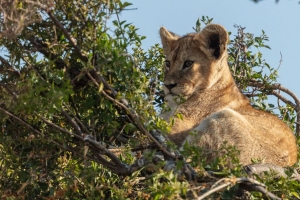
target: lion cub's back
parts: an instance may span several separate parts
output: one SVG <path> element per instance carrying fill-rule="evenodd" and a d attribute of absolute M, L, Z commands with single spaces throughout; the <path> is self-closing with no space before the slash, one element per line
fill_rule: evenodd
<path fill-rule="evenodd" d="M 245 165 L 251 163 L 251 158 L 260 159 L 264 162 L 276 164 L 282 166 L 293 165 L 297 160 L 297 150 L 295 137 L 290 129 L 278 118 L 268 113 L 261 111 L 259 111 L 251 107 L 250 109 L 239 112 L 229 108 L 225 108 L 219 111 L 214 113 L 206 118 L 195 128 L 196 134 L 188 136 L 187 141 L 188 142 L 201 147 L 211 152 L 208 156 L 208 160 L 214 159 L 217 155 L 213 152 L 220 147 L 227 141 L 227 144 L 236 146 L 239 151 L 240 149 L 240 162 Z"/>

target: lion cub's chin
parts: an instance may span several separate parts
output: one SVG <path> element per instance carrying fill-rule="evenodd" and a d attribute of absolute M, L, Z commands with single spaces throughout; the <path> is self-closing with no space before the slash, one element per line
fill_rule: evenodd
<path fill-rule="evenodd" d="M 164 112 L 162 112 L 159 116 L 164 119 L 168 122 L 170 122 L 170 118 L 174 116 L 179 107 L 179 105 L 185 102 L 187 102 L 186 101 L 188 97 L 184 96 L 180 96 L 170 93 L 166 95 L 165 96 L 165 101 L 167 104 L 168 110 Z"/>
<path fill-rule="evenodd" d="M 177 106 L 178 104 L 176 100 L 174 99 L 177 99 L 178 96 L 171 93 L 167 94 L 165 97 L 165 101 L 167 102 L 168 106 L 172 108 Z"/>

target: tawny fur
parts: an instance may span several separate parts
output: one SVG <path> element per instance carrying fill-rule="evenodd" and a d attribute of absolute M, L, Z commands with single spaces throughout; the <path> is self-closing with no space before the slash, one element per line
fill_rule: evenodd
<path fill-rule="evenodd" d="M 160 34 L 166 59 L 170 64 L 166 69 L 164 84 L 164 91 L 166 98 L 171 110 L 161 115 L 165 120 L 169 120 L 175 113 L 181 113 L 183 116 L 183 120 L 175 119 L 175 123 L 171 130 L 170 138 L 176 145 L 180 146 L 185 142 L 202 147 L 211 154 L 206 154 L 208 160 L 214 159 L 217 154 L 215 153 L 227 140 L 227 144 L 236 146 L 240 153 L 240 161 L 242 165 L 250 164 L 252 159 L 260 159 L 265 163 L 270 163 L 282 166 L 290 166 L 296 163 L 297 159 L 297 149 L 295 136 L 287 125 L 275 116 L 263 111 L 255 109 L 251 106 L 249 100 L 240 92 L 233 79 L 227 61 L 227 52 L 226 48 L 228 40 L 228 35 L 225 29 L 221 25 L 212 24 L 205 27 L 201 32 L 190 34 L 180 37 L 167 30 L 163 27 L 160 30 Z M 191 67 L 183 69 L 183 65 L 186 60 L 194 61 Z M 180 95 L 187 99 L 182 103 L 176 103 L 176 97 Z M 196 134 L 188 134 L 194 132 Z"/>

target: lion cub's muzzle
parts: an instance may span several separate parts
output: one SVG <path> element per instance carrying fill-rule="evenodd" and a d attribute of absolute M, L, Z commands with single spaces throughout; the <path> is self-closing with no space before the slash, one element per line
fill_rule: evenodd
<path fill-rule="evenodd" d="M 173 88 L 177 86 L 177 83 L 173 83 L 175 84 L 165 84 L 165 86 L 168 90 L 169 88 L 170 93 L 172 89 Z"/>
<path fill-rule="evenodd" d="M 165 82 L 163 89 L 165 95 L 172 94 L 176 94 L 174 90 L 174 89 L 177 85 L 177 83 L 167 83 Z M 173 88 L 173 92 L 172 90 Z"/>

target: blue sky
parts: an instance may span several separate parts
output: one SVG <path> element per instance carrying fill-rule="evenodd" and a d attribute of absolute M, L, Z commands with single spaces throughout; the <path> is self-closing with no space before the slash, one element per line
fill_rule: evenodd
<path fill-rule="evenodd" d="M 274 68 L 279 67 L 280 53 L 282 54 L 282 62 L 279 71 L 279 77 L 278 82 L 292 91 L 300 98 L 300 65 L 299 61 L 300 55 L 300 22 L 300 5 L 297 0 L 280 0 L 277 5 L 274 0 L 265 0 L 257 4 L 249 0 L 189 0 L 185 1 L 181 0 L 126 0 L 134 4 L 130 8 L 137 8 L 137 10 L 124 11 L 121 16 L 122 20 L 133 23 L 139 29 L 138 33 L 147 37 L 143 43 L 143 48 L 147 49 L 156 43 L 160 43 L 158 31 L 161 26 L 165 26 L 167 29 L 180 35 L 192 32 L 196 21 L 199 17 L 206 16 L 214 18 L 213 22 L 223 25 L 229 31 L 235 34 L 237 30 L 232 26 L 236 24 L 246 28 L 246 32 L 254 33 L 257 37 L 263 29 L 269 37 L 269 42 L 266 43 L 271 47 L 271 50 L 263 50 L 264 59 Z"/>

